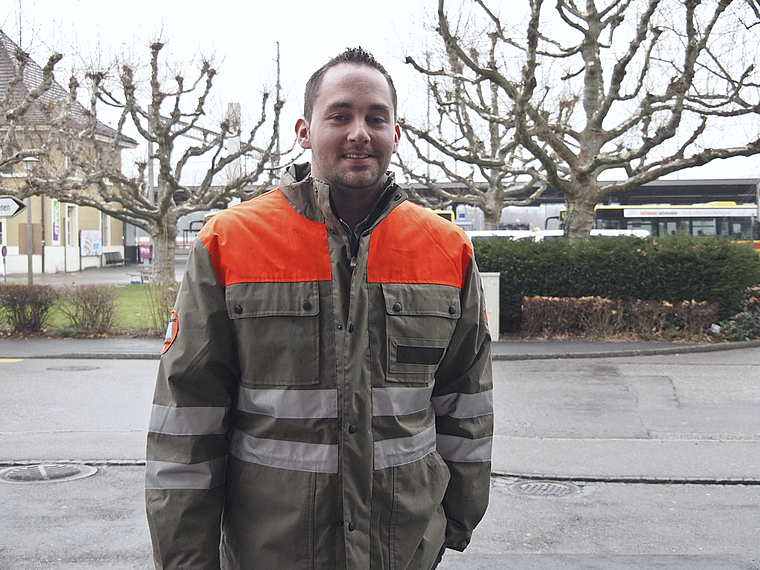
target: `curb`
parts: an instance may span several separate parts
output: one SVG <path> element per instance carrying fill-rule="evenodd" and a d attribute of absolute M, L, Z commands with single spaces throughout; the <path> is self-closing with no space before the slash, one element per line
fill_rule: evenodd
<path fill-rule="evenodd" d="M 661 478 L 648 476 L 630 477 L 571 476 L 509 473 L 503 472 L 492 472 L 491 477 L 502 479 L 516 479 L 528 481 L 544 481 L 596 483 L 640 484 L 655 485 L 710 485 L 733 486 L 743 485 L 748 486 L 760 486 L 760 479 L 754 478 L 724 478 L 720 477 L 710 478 Z"/>
<path fill-rule="evenodd" d="M 54 460 L 0 460 L 0 468 L 8 467 L 31 466 L 42 464 L 49 465 L 84 465 L 96 467 L 144 467 L 146 464 L 146 460 L 109 460 L 105 459 L 83 460 L 65 460 L 58 459 Z"/>
<path fill-rule="evenodd" d="M 735 350 L 760 346 L 760 339 L 753 340 L 708 344 L 662 346 L 654 348 L 640 348 L 566 352 L 508 353 L 492 353 L 492 361 L 510 361 L 562 359 L 604 358 L 667 355 Z M 123 360 L 160 360 L 160 350 L 153 352 L 82 352 L 54 353 L 31 355 L 5 354 L 2 358 L 49 359 L 96 360 L 100 359 Z M 498 343 L 494 343 L 491 348 L 498 347 Z"/>
<path fill-rule="evenodd" d="M 513 473 L 501 472 L 492 472 L 491 477 L 497 479 L 515 479 L 523 481 L 550 481 L 574 483 L 596 483 L 662 485 L 683 485 L 760 486 L 760 479 L 754 478 L 725 478 L 721 477 L 711 478 L 662 478 L 647 476 L 631 477 L 609 476 L 572 476 Z M 147 464 L 145 460 L 117 460 L 97 459 L 90 460 L 0 460 L 0 468 L 30 466 L 42 464 L 61 465 L 65 464 L 84 465 L 95 467 L 143 467 Z"/>
<path fill-rule="evenodd" d="M 565 352 L 525 354 L 492 354 L 492 361 L 512 361 L 527 360 L 585 358 L 600 358 L 648 356 L 710 352 L 733 350 L 760 346 L 760 339 L 753 340 L 710 344 L 688 345 L 676 345 L 667 347 L 630 349 L 620 349 L 605 351 Z"/>
<path fill-rule="evenodd" d="M 87 353 L 66 353 L 22 356 L 18 356 L 12 357 L 6 356 L 2 358 L 43 359 L 54 359 L 91 360 L 159 360 L 161 355 L 157 353 L 99 353 L 85 352 Z"/>

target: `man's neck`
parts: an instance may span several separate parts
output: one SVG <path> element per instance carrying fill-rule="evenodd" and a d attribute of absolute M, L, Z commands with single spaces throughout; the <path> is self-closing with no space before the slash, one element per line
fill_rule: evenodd
<path fill-rule="evenodd" d="M 339 188 L 330 187 L 330 195 L 333 208 L 340 219 L 354 231 L 357 225 L 368 217 L 386 188 L 388 180 L 386 176 L 377 188 L 364 192 L 358 194 L 355 190 L 343 191 Z"/>
<path fill-rule="evenodd" d="M 339 218 L 353 230 L 357 225 L 368 217 L 382 192 L 382 187 L 376 191 L 370 194 L 360 197 L 348 197 L 337 192 L 330 191 L 334 207 Z"/>

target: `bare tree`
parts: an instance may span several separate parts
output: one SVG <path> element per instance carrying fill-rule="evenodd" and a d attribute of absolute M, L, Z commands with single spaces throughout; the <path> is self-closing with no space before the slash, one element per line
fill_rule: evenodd
<path fill-rule="evenodd" d="M 275 150 L 282 100 L 271 101 L 268 93 L 263 93 L 259 117 L 246 139 L 240 140 L 240 116 L 230 112 L 213 130 L 202 127 L 216 71 L 208 60 L 201 61 L 191 79 L 180 73 L 168 79 L 163 78 L 171 74 L 159 58 L 164 44 L 157 42 L 150 46 L 149 78 L 146 93 L 138 77 L 143 68 L 122 64 L 114 87 L 107 72 L 89 71 L 86 76 L 90 93 L 89 108 L 84 108 L 76 102 L 79 84 L 75 78 L 70 81 L 68 110 L 56 121 L 57 148 L 66 160 L 41 162 L 29 178 L 27 193 L 44 193 L 64 201 L 92 207 L 144 230 L 151 236 L 154 246 L 153 280 L 159 284 L 174 283 L 174 262 L 178 219 L 188 213 L 210 209 L 235 197 L 247 199 L 268 188 L 275 173 L 267 166 Z M 148 147 L 147 160 L 137 163 L 134 172 L 128 173 L 122 167 L 120 150 L 130 142 L 130 132 Z M 103 129 L 99 116 L 107 109 L 118 114 L 117 127 L 109 133 Z M 199 182 L 190 172 L 200 161 L 203 165 Z M 246 173 L 233 167 L 244 157 L 248 157 Z M 272 119 L 267 116 L 271 107 Z"/>
<path fill-rule="evenodd" d="M 760 153 L 760 94 L 755 66 L 758 48 L 756 3 L 737 0 L 559 0 L 547 9 L 541 0 L 528 0 L 523 4 L 509 3 L 509 17 L 501 15 L 484 0 L 467 1 L 497 45 L 486 63 L 474 56 L 463 29 L 457 29 L 454 13 L 447 12 L 445 0 L 439 0 L 437 31 L 448 52 L 454 54 L 472 85 L 487 82 L 496 86 L 501 95 L 512 102 L 515 139 L 542 165 L 537 179 L 565 194 L 568 210 L 565 229 L 571 239 L 586 239 L 592 226 L 594 206 L 607 197 L 629 191 L 664 175 L 719 159 Z M 508 27 L 511 22 L 520 21 L 520 10 L 525 11 L 522 32 Z"/>
<path fill-rule="evenodd" d="M 29 158 L 38 158 L 42 152 L 49 130 L 31 145 L 29 140 L 33 131 L 40 126 L 30 115 L 42 113 L 41 101 L 54 84 L 54 68 L 63 56 L 57 52 L 51 55 L 43 69 L 33 63 L 29 55 L 13 43 L 5 34 L 0 31 L 0 40 L 3 60 L 0 71 L 3 76 L 0 88 L 4 89 L 0 101 L 0 131 L 2 135 L 2 152 L 0 152 L 0 171 L 4 171 Z"/>
<path fill-rule="evenodd" d="M 537 162 L 526 154 L 516 141 L 513 109 L 514 103 L 502 93 L 497 84 L 489 79 L 466 74 L 464 65 L 450 45 L 445 45 L 437 67 L 431 65 L 429 52 L 423 65 L 408 55 L 405 61 L 426 77 L 428 94 L 435 106 L 436 122 L 431 125 L 429 108 L 425 125 L 416 125 L 404 118 L 399 118 L 399 123 L 414 152 L 413 160 L 406 160 L 398 153 L 394 163 L 401 168 L 416 198 L 429 206 L 462 203 L 477 207 L 483 211 L 486 229 L 498 229 L 503 208 L 508 205 L 526 205 L 532 203 L 546 188 L 535 170 Z M 491 33 L 485 46 L 486 67 L 494 69 L 499 38 Z M 434 192 L 434 198 L 414 190 L 413 181 Z M 473 61 L 480 63 L 481 56 L 476 46 L 470 44 L 469 53 Z"/>

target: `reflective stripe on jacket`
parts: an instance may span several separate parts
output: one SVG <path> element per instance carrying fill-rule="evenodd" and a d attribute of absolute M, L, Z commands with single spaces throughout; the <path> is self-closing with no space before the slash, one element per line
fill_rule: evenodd
<path fill-rule="evenodd" d="M 347 237 L 329 206 L 329 187 L 308 177 L 308 165 L 290 168 L 280 188 L 220 213 L 204 227 L 193 246 L 176 305 L 176 333 L 161 360 L 148 438 L 146 501 L 157 569 L 265 569 L 428 570 L 443 545 L 463 551 L 488 502 L 492 428 L 490 344 L 481 285 L 470 242 L 455 225 L 409 202 L 403 191 L 389 180 L 375 223 L 361 236 L 357 254 L 352 258 Z"/>

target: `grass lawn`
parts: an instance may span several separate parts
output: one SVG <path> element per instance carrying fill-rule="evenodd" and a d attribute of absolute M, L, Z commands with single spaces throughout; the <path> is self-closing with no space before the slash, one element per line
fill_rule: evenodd
<path fill-rule="evenodd" d="M 163 336 L 166 325 L 169 320 L 174 298 L 178 286 L 173 288 L 173 293 L 167 294 L 163 288 L 153 287 L 147 284 L 134 284 L 115 287 L 116 295 L 114 310 L 115 314 L 111 334 Z M 46 332 L 53 336 L 72 336 L 76 334 L 67 316 L 59 307 L 59 302 L 50 311 Z M 151 305 L 155 305 L 158 313 L 155 324 Z M 5 317 L 0 309 L 0 323 L 5 323 Z"/>
<path fill-rule="evenodd" d="M 117 287 L 117 300 L 116 307 L 115 328 L 127 331 L 141 331 L 154 328 L 153 318 L 151 313 L 149 297 L 151 286 L 144 283 Z M 171 307 L 163 319 L 157 318 L 159 322 L 155 324 L 158 329 L 155 334 L 163 334 L 171 313 Z"/>

